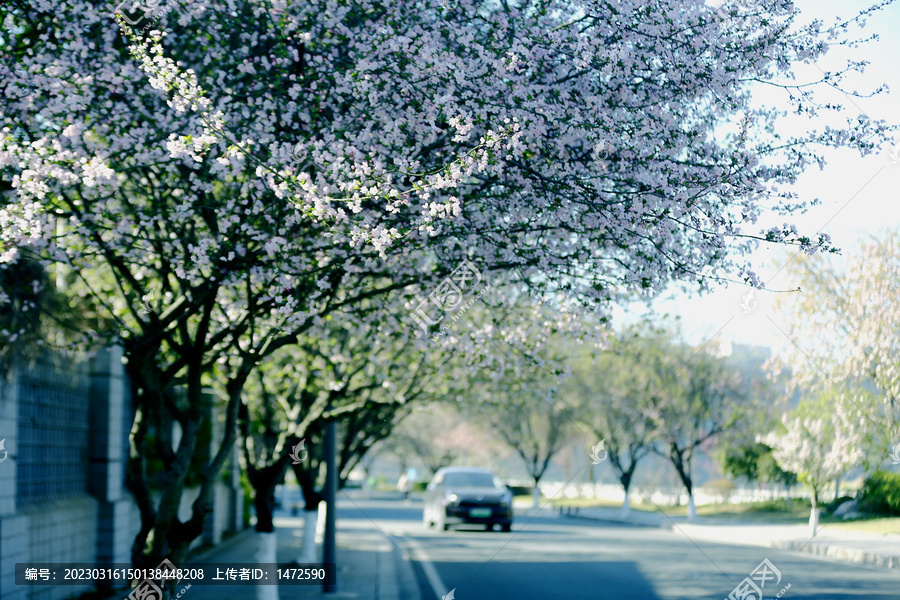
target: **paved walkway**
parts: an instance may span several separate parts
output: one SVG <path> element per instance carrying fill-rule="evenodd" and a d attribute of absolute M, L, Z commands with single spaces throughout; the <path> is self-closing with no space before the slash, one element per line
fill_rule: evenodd
<path fill-rule="evenodd" d="M 370 528 L 357 529 L 338 521 L 336 557 L 338 568 L 336 593 L 325 594 L 321 585 L 279 585 L 278 590 L 279 600 L 327 599 L 406 600 L 415 589 L 415 579 L 410 565 L 383 534 Z M 254 532 L 248 529 L 191 562 L 232 564 L 253 562 Z M 277 537 L 277 559 L 280 566 L 294 561 L 301 552 L 303 519 L 288 517 L 275 518 Z M 194 585 L 178 600 L 253 600 L 256 591 L 251 584 L 238 585 Z"/>
<path fill-rule="evenodd" d="M 900 570 L 900 535 L 849 531 L 841 529 L 829 528 L 827 523 L 820 526 L 817 536 L 811 541 L 808 537 L 808 525 L 786 525 L 750 523 L 738 523 L 701 517 L 695 523 L 689 523 L 685 517 L 670 517 L 660 513 L 633 510 L 628 518 L 622 518 L 620 509 L 596 507 L 567 512 L 556 512 L 565 518 L 579 518 L 644 526 L 666 528 L 681 533 L 690 539 L 732 544 L 762 546 L 814 554 L 844 561 Z"/>
<path fill-rule="evenodd" d="M 354 527 L 352 522 L 338 520 L 336 537 L 336 559 L 338 567 L 335 593 L 324 594 L 322 584 L 278 585 L 278 600 L 326 600 L 349 599 L 382 600 L 411 600 L 420 598 L 414 572 L 409 562 L 384 534 L 372 527 Z M 254 562 L 256 543 L 254 530 L 249 528 L 231 537 L 215 547 L 191 558 L 182 568 L 189 568 L 192 563 L 221 564 L 223 568 Z M 177 586 L 174 595 L 177 600 L 276 600 L 270 595 L 257 595 L 256 584 L 248 583 Z M 275 519 L 277 538 L 276 558 L 279 566 L 288 566 L 299 557 L 302 545 L 304 520 L 299 517 L 282 516 Z M 123 600 L 128 591 L 107 596 L 108 600 Z M 271 590 L 272 586 L 260 586 Z"/>

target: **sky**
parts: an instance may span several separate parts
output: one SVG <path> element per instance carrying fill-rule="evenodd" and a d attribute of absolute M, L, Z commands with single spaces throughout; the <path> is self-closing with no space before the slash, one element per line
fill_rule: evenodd
<path fill-rule="evenodd" d="M 810 209 L 806 214 L 775 218 L 758 223 L 760 229 L 788 221 L 796 224 L 801 233 L 823 232 L 832 236 L 832 243 L 843 250 L 838 262 L 846 262 L 860 240 L 890 228 L 900 228 L 900 163 L 890 158 L 894 147 L 900 157 L 900 136 L 899 132 L 879 153 L 863 157 L 851 150 L 826 151 L 827 164 L 823 170 L 812 168 L 800 178 L 794 189 L 803 200 L 820 199 L 821 205 Z M 653 303 L 654 312 L 680 317 L 684 337 L 691 344 L 702 344 L 716 336 L 724 344 L 743 344 L 765 346 L 778 353 L 790 343 L 776 325 L 785 320 L 775 309 L 775 296 L 798 288 L 783 268 L 794 252 L 784 248 L 763 245 L 749 258 L 766 285 L 766 290 L 754 290 L 752 298 L 746 297 L 751 288 L 738 284 L 721 285 L 705 296 L 674 291 L 664 294 Z M 883 119 L 892 124 L 900 122 L 900 4 L 895 4 L 868 20 L 864 33 L 878 33 L 879 39 L 852 50 L 840 48 L 817 62 L 823 70 L 837 70 L 849 56 L 871 62 L 864 74 L 853 79 L 853 87 L 863 92 L 887 83 L 891 91 L 869 99 L 849 98 L 835 91 L 829 98 L 846 106 L 849 114 L 864 113 L 874 119 Z M 872 3 L 859 0 L 794 0 L 805 16 L 832 23 L 837 16 L 851 17 Z M 628 322 L 646 310 L 639 304 L 616 310 L 614 321 Z M 797 68 L 797 77 L 822 75 L 814 66 L 805 71 Z"/>

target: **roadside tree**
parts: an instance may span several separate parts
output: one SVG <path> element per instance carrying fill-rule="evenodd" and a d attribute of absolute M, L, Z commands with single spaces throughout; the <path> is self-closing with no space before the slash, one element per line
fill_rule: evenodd
<path fill-rule="evenodd" d="M 860 436 L 841 403 L 828 401 L 826 396 L 813 403 L 808 403 L 789 415 L 783 415 L 783 430 L 771 432 L 760 437 L 760 441 L 773 449 L 772 453 L 780 468 L 794 473 L 812 490 L 812 502 L 809 523 L 809 538 L 815 537 L 818 527 L 820 496 L 826 485 L 834 481 L 852 467 L 859 463 L 863 456 L 860 447 Z"/>
<path fill-rule="evenodd" d="M 815 148 L 850 146 L 864 153 L 874 150 L 886 128 L 861 117 L 827 129 L 783 137 L 772 124 L 785 108 L 754 105 L 749 82 L 783 90 L 785 105 L 811 117 L 838 114 L 842 107 L 810 101 L 817 83 L 827 90 L 864 65 L 855 63 L 816 82 L 792 82 L 793 63 L 818 59 L 857 22 L 796 26 L 797 10 L 791 2 L 721 20 L 696 0 L 656 4 L 627 0 L 614 14 L 588 2 L 543 1 L 538 10 L 508 4 L 466 3 L 448 15 L 437 3 L 401 1 L 374 6 L 325 0 L 304 2 L 173 0 L 153 13 L 127 15 L 144 29 L 130 29 L 105 0 L 62 0 L 58 3 L 9 1 L 0 8 L 3 25 L 0 102 L 0 269 L 26 257 L 71 268 L 80 281 L 67 293 L 91 297 L 123 343 L 138 412 L 127 478 L 142 515 L 132 554 L 136 566 L 155 566 L 167 550 L 177 563 L 204 526 L 217 476 L 234 444 L 243 388 L 261 361 L 294 342 L 330 311 L 424 278 L 439 282 L 461 259 L 475 257 L 488 270 L 515 270 L 537 291 L 565 290 L 583 302 L 603 302 L 629 292 L 654 293 L 673 280 L 700 282 L 727 274 L 760 284 L 740 255 L 758 240 L 795 246 L 809 252 L 831 248 L 826 235 L 803 236 L 789 226 L 760 231 L 754 224 L 769 198 L 782 198 L 775 211 L 799 209 L 787 188 L 806 167 L 820 160 Z M 203 420 L 204 388 L 216 380 L 224 389 L 225 436 L 203 470 L 200 493 L 185 523 L 176 514 Z M 164 489 L 150 490 L 143 456 L 159 455 L 168 475 Z M 183 434 L 173 451 L 171 432 L 177 422 Z"/>
<path fill-rule="evenodd" d="M 381 309 L 377 304 L 362 303 L 356 315 L 343 314 L 341 318 L 329 317 L 295 344 L 285 348 L 256 370 L 257 377 L 246 387 L 239 421 L 245 466 L 254 491 L 260 546 L 274 562 L 275 542 L 273 517 L 275 486 L 282 482 L 287 469 L 293 467 L 305 499 L 305 544 L 311 541 L 322 497 L 319 488 L 324 457 L 319 449 L 326 424 L 335 421 L 341 434 L 338 471 L 346 473 L 369 448 L 364 442 L 386 436 L 397 413 L 406 410 L 406 404 L 427 391 L 428 380 L 443 366 L 439 347 L 414 338 L 416 329 L 401 319 L 401 313 Z M 257 586 L 260 592 L 272 595 L 271 586 Z M 304 558 L 313 555 L 309 548 L 304 548 Z M 315 457 L 308 466 L 302 464 L 311 456 Z M 379 419 L 374 428 L 372 419 L 377 415 Z"/>
<path fill-rule="evenodd" d="M 796 276 L 801 293 L 786 296 L 779 307 L 787 322 L 785 330 L 798 349 L 788 358 L 793 375 L 792 386 L 807 393 L 829 394 L 842 404 L 848 419 L 861 425 L 860 432 L 864 446 L 864 463 L 871 469 L 876 469 L 890 460 L 889 448 L 900 440 L 900 346 L 894 336 L 885 333 L 900 330 L 900 316 L 895 308 L 900 300 L 900 232 L 887 231 L 880 235 L 867 239 L 847 255 L 846 268 L 820 257 L 798 257 L 789 267 L 791 275 Z"/>
<path fill-rule="evenodd" d="M 645 414 L 655 422 L 658 441 L 654 451 L 670 460 L 688 493 L 688 520 L 696 520 L 692 467 L 696 451 L 707 449 L 721 433 L 735 426 L 748 412 L 751 397 L 742 373 L 723 358 L 712 354 L 708 345 L 697 348 L 686 347 L 670 340 L 667 353 L 656 366 L 663 385 L 651 394 Z"/>
<path fill-rule="evenodd" d="M 659 373 L 654 367 L 665 349 L 649 337 L 642 336 L 645 328 L 630 328 L 609 342 L 606 351 L 593 360 L 589 357 L 581 359 L 573 370 L 573 376 L 561 384 L 561 395 L 576 404 L 576 422 L 592 436 L 593 444 L 603 441 L 610 465 L 614 468 L 625 493 L 622 509 L 623 518 L 630 514 L 632 481 L 639 462 L 651 452 L 656 434 L 655 424 L 647 413 L 649 397 L 662 385 Z"/>

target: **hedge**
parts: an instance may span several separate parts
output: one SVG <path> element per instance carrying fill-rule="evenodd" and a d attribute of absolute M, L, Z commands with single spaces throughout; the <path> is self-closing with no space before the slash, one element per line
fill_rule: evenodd
<path fill-rule="evenodd" d="M 860 492 L 860 507 L 863 511 L 875 514 L 891 516 L 900 516 L 900 474 L 884 471 L 877 471 L 866 479 Z"/>

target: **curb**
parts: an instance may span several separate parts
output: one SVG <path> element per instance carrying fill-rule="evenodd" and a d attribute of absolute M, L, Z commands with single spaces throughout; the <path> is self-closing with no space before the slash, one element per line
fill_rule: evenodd
<path fill-rule="evenodd" d="M 708 542 L 732 545 L 766 547 L 784 551 L 815 555 L 845 562 L 857 564 L 862 564 L 879 568 L 900 569 L 900 556 L 887 554 L 876 554 L 842 546 L 838 544 L 830 544 L 826 541 L 814 541 L 804 539 L 784 540 L 770 539 L 756 543 L 743 542 L 730 539 L 720 539 L 708 536 L 698 536 L 698 539 Z M 668 529 L 675 531 L 675 525 Z M 687 536 L 687 532 L 682 532 Z"/>
<path fill-rule="evenodd" d="M 390 562 L 391 566 L 383 571 L 390 570 L 393 575 L 393 586 L 389 584 L 385 586 L 385 593 L 378 598 L 382 600 L 411 600 L 415 598 L 420 599 L 421 593 L 415 572 L 407 554 L 399 544 L 398 538 L 390 534 L 388 537 L 391 544 L 390 556 L 386 558 L 386 562 Z M 382 576 L 382 571 L 378 570 L 380 583 L 386 576 Z M 392 589 L 393 596 L 387 592 Z"/>
<path fill-rule="evenodd" d="M 829 545 L 823 542 L 811 543 L 807 541 L 775 541 L 770 544 L 775 549 L 806 553 L 852 563 L 869 565 L 875 567 L 900 570 L 900 556 L 879 554 L 874 554 L 850 548 L 846 548 L 835 545 Z"/>
<path fill-rule="evenodd" d="M 611 517 L 601 517 L 581 515 L 577 513 L 561 512 L 556 515 L 561 518 L 579 519 L 584 520 L 609 523 L 639 527 L 644 527 L 665 529 L 675 527 L 667 523 L 659 524 L 646 523 Z"/>
<path fill-rule="evenodd" d="M 208 562 L 206 559 L 215 554 L 226 550 L 238 543 L 246 541 L 252 535 L 255 530 L 253 526 L 249 526 L 221 541 L 216 545 L 206 549 L 198 554 L 190 554 L 185 561 L 187 564 Z"/>
<path fill-rule="evenodd" d="M 873 553 L 824 542 L 817 542 L 811 543 L 806 540 L 795 540 L 787 541 L 769 540 L 767 544 L 751 544 L 705 537 L 705 541 L 738 545 L 771 547 L 780 550 L 810 554 L 856 564 L 861 564 L 881 568 L 900 570 L 900 556 L 894 555 Z M 577 519 L 643 527 L 652 527 L 669 530 L 674 532 L 679 530 L 678 523 L 668 523 L 654 524 L 637 522 L 607 517 L 585 516 L 577 513 L 559 511 L 558 516 L 564 518 Z"/>

